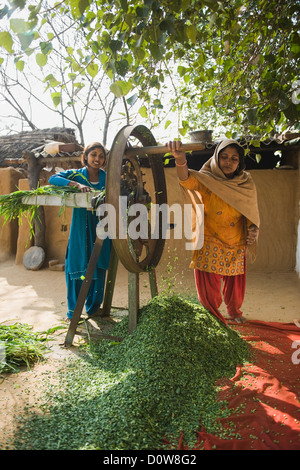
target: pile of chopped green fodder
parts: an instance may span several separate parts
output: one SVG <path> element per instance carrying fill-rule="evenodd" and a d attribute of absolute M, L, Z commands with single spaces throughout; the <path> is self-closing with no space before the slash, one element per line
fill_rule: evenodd
<path fill-rule="evenodd" d="M 217 433 L 220 428 L 217 420 L 228 414 L 225 404 L 217 400 L 217 388 L 215 383 L 218 378 L 234 376 L 237 366 L 250 358 L 248 345 L 238 334 L 200 306 L 176 296 L 158 296 L 142 309 L 137 326 L 132 334 L 128 334 L 128 322 L 126 318 L 114 327 L 113 334 L 124 337 L 121 342 L 102 340 L 92 344 L 90 350 L 60 373 L 61 385 L 48 391 L 42 414 L 27 417 L 20 430 L 20 439 L 15 440 L 14 447 L 18 449 L 88 449 L 111 450 L 146 450 L 161 449 L 168 441 L 168 446 L 176 445 L 182 431 L 186 443 L 190 446 L 195 442 L 197 430 L 203 425 L 207 432 Z"/>
<path fill-rule="evenodd" d="M 16 323 L 12 325 L 6 325 L 0 324 L 0 353 L 1 357 L 0 364 L 0 373 L 7 372 L 17 372 L 21 366 L 26 366 L 28 367 L 44 358 L 46 347 L 47 334 L 45 332 L 37 333 L 32 331 L 32 326 L 22 323 Z"/>

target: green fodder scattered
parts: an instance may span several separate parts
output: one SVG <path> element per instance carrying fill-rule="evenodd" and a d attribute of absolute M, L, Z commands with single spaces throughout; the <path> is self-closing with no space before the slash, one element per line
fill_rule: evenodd
<path fill-rule="evenodd" d="M 227 414 L 226 405 L 217 399 L 216 379 L 235 375 L 237 365 L 248 360 L 250 355 L 248 345 L 235 331 L 219 322 L 216 318 L 200 306 L 176 296 L 158 296 L 142 309 L 137 326 L 133 333 L 128 335 L 127 318 L 114 327 L 113 334 L 124 337 L 122 342 L 101 341 L 92 344 L 89 352 L 71 364 L 63 371 L 59 388 L 52 388 L 47 395 L 42 415 L 33 415 L 28 418 L 20 430 L 21 441 L 15 442 L 15 447 L 22 449 L 90 449 L 113 450 L 145 450 L 162 448 L 165 438 L 170 446 L 175 445 L 182 432 L 186 442 L 191 446 L 195 443 L 196 431 L 202 426 L 209 432 L 216 433 L 219 429 L 218 419 Z"/>
<path fill-rule="evenodd" d="M 43 358 L 46 348 L 45 342 L 46 338 L 45 333 L 37 333 L 32 331 L 32 326 L 22 323 L 16 323 L 12 325 L 6 325 L 0 324 L 0 353 L 1 357 L 0 364 L 0 373 L 7 372 L 17 372 L 21 366 L 25 366 L 29 367 Z"/>

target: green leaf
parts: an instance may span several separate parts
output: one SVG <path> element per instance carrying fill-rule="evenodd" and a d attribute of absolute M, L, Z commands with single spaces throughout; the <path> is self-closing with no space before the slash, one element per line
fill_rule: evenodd
<path fill-rule="evenodd" d="M 139 113 L 141 116 L 142 117 L 146 119 L 148 116 L 147 109 L 145 105 L 143 106 L 139 109 Z"/>
<path fill-rule="evenodd" d="M 180 77 L 183 77 L 185 74 L 187 70 L 187 68 L 183 66 L 179 65 L 177 68 L 177 72 L 179 73 Z"/>
<path fill-rule="evenodd" d="M 85 11 L 90 5 L 91 1 L 89 0 L 69 0 L 69 5 L 70 3 L 71 10 L 73 17 L 78 18 L 82 16 Z"/>
<path fill-rule="evenodd" d="M 21 72 L 23 71 L 24 67 L 25 64 L 23 60 L 17 60 L 15 63 L 17 69 Z"/>
<path fill-rule="evenodd" d="M 153 101 L 153 106 L 156 108 L 162 109 L 163 108 L 163 104 L 162 106 L 160 99 L 156 99 L 154 100 Z"/>
<path fill-rule="evenodd" d="M 5 31 L 1 31 L 3 32 L 0 32 L 0 46 L 7 50 L 11 55 L 14 52 L 12 48 L 13 42 L 12 38 L 9 32 Z"/>
<path fill-rule="evenodd" d="M 159 25 L 159 29 L 162 31 L 167 32 L 170 34 L 172 34 L 174 31 L 174 17 L 172 16 L 167 19 L 162 21 Z"/>
<path fill-rule="evenodd" d="M 296 55 L 298 55 L 300 52 L 300 45 L 298 44 L 291 44 L 291 49 L 290 47 L 291 52 L 295 54 Z"/>
<path fill-rule="evenodd" d="M 40 44 L 41 52 L 45 55 L 47 55 L 53 48 L 53 46 L 51 42 L 49 41 L 47 42 L 40 42 Z"/>
<path fill-rule="evenodd" d="M 136 58 L 140 61 L 142 61 L 145 57 L 146 53 L 144 49 L 141 47 L 138 47 L 134 48 L 133 52 Z"/>
<path fill-rule="evenodd" d="M 98 65 L 94 63 L 90 63 L 87 67 L 87 71 L 92 78 L 93 78 L 97 75 L 98 71 Z"/>
<path fill-rule="evenodd" d="M 185 26 L 185 31 L 188 38 L 192 43 L 196 43 L 197 39 L 197 28 L 193 25 L 187 25 L 189 26 Z"/>
<path fill-rule="evenodd" d="M 187 132 L 188 129 L 186 128 L 179 128 L 179 133 L 183 136 L 185 136 Z"/>
<path fill-rule="evenodd" d="M 74 60 L 73 60 L 71 64 L 72 69 L 74 72 L 78 72 L 81 68 L 80 64 Z"/>
<path fill-rule="evenodd" d="M 41 53 L 37 53 L 39 54 L 36 54 L 36 61 L 37 63 L 41 68 L 47 64 L 47 56 Z"/>
<path fill-rule="evenodd" d="M 52 94 L 51 92 L 51 97 L 54 105 L 55 107 L 55 108 L 60 104 L 61 100 L 61 93 L 59 92 L 53 92 Z"/>
<path fill-rule="evenodd" d="M 74 81 L 77 77 L 78 76 L 74 73 L 69 73 L 68 76 L 70 79 L 70 80 Z"/>
<path fill-rule="evenodd" d="M 110 89 L 115 96 L 119 98 L 123 96 L 126 96 L 132 88 L 132 86 L 131 82 L 128 82 L 119 80 L 111 84 Z"/>
<path fill-rule="evenodd" d="M 58 81 L 53 75 L 54 74 L 49 74 L 49 75 L 45 77 L 44 82 L 45 82 L 49 81 L 48 82 L 50 86 L 50 87 L 54 88 L 60 84 L 61 82 Z"/>
<path fill-rule="evenodd" d="M 33 40 L 35 36 L 35 33 L 33 32 L 27 32 L 23 33 L 17 34 L 20 41 L 22 50 L 26 51 Z"/>
<path fill-rule="evenodd" d="M 14 33 L 18 34 L 19 33 L 25 33 L 28 29 L 27 23 L 26 23 L 24 19 L 17 18 L 13 19 L 13 17 L 10 21 L 10 27 Z"/>
<path fill-rule="evenodd" d="M 251 108 L 247 113 L 247 118 L 250 125 L 255 125 L 257 120 L 257 109 L 255 108 Z"/>
<path fill-rule="evenodd" d="M 153 44 L 149 46 L 150 51 L 153 58 L 153 59 L 158 60 L 162 59 L 164 53 L 163 48 L 156 44 Z"/>
<path fill-rule="evenodd" d="M 129 105 L 132 106 L 134 105 L 138 98 L 138 94 L 136 93 L 130 97 L 126 100 Z"/>
<path fill-rule="evenodd" d="M 102 53 L 99 57 L 101 64 L 104 65 L 109 60 L 109 56 L 105 53 Z"/>
<path fill-rule="evenodd" d="M 119 75 L 124 76 L 125 76 L 129 68 L 129 64 L 127 60 L 126 59 L 122 59 L 122 60 L 115 62 L 116 71 Z"/>
<path fill-rule="evenodd" d="M 118 40 L 112 40 L 109 42 L 109 46 L 112 51 L 112 52 L 116 52 L 122 48 L 122 43 L 123 45 L 122 41 Z"/>

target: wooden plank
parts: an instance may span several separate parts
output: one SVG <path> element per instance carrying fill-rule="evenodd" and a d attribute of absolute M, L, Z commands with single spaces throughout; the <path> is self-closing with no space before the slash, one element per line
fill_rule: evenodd
<path fill-rule="evenodd" d="M 110 262 L 106 281 L 104 297 L 102 309 L 102 316 L 109 316 L 111 311 L 112 301 L 114 290 L 116 277 L 117 273 L 118 263 L 118 257 L 112 243 L 111 251 Z"/>
<path fill-rule="evenodd" d="M 138 321 L 139 307 L 139 273 L 128 272 L 128 313 L 129 311 L 128 318 L 128 323 L 129 331 L 131 334 L 136 327 Z"/>
<path fill-rule="evenodd" d="M 69 347 L 73 345 L 72 344 L 76 331 L 77 326 L 87 297 L 92 280 L 93 275 L 96 267 L 98 258 L 100 254 L 103 243 L 103 240 L 96 238 L 93 249 L 87 268 L 85 276 L 80 289 L 77 301 L 70 324 L 65 340 L 65 347 Z"/>
<path fill-rule="evenodd" d="M 70 162 L 77 162 L 81 161 L 81 156 L 79 155 L 63 155 L 61 156 L 58 155 L 54 156 L 47 156 L 45 157 L 41 156 L 37 158 L 35 157 L 40 165 L 46 166 L 47 165 L 54 165 L 58 164 L 58 167 L 61 163 Z M 3 159 L 3 163 L 7 165 L 13 164 L 17 164 L 19 165 L 28 163 L 28 159 L 26 158 L 20 157 L 22 158 L 7 158 Z"/>
<path fill-rule="evenodd" d="M 151 296 L 152 298 L 158 295 L 158 289 L 157 284 L 156 273 L 155 269 L 151 269 L 149 272 L 149 276 L 150 286 Z"/>
<path fill-rule="evenodd" d="M 78 193 L 70 194 L 62 196 L 54 195 L 34 195 L 27 197 L 27 196 L 22 199 L 23 203 L 28 205 L 49 206 L 61 206 L 70 207 L 85 208 L 92 209 L 91 200 L 98 194 L 95 192 L 89 192 L 87 193 Z"/>

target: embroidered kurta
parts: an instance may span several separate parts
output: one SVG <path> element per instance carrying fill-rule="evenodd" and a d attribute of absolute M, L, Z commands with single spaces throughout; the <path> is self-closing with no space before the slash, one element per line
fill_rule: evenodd
<path fill-rule="evenodd" d="M 244 263 L 245 257 L 245 240 L 246 226 L 252 224 L 238 211 L 232 207 L 211 191 L 191 174 L 190 174 L 187 180 L 179 182 L 183 187 L 190 190 L 195 190 L 200 193 L 204 207 L 204 242 L 202 248 L 193 252 L 190 268 L 222 275 L 232 276 L 244 273 L 245 269 Z"/>

